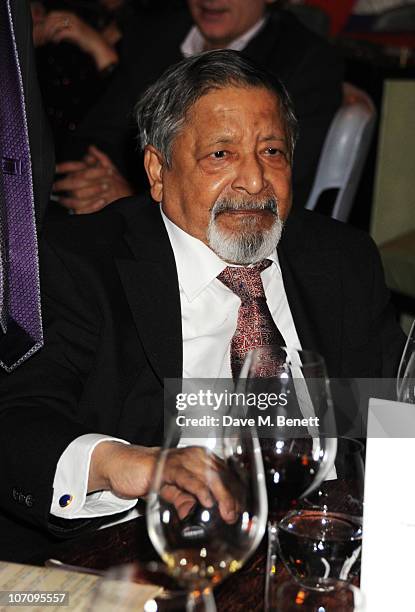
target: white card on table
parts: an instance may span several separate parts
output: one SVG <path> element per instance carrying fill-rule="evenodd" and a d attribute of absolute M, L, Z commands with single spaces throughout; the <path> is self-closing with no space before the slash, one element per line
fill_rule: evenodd
<path fill-rule="evenodd" d="M 366 612 L 380 612 L 394 610 L 406 611 L 415 610 L 415 598 L 412 594 L 414 578 L 415 520 L 415 406 L 410 404 L 377 399 L 369 400 L 365 480 L 361 587 L 366 599 Z"/>

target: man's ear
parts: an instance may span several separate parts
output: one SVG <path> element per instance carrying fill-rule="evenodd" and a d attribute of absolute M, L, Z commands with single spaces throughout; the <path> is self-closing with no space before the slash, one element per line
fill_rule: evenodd
<path fill-rule="evenodd" d="M 145 147 L 144 158 L 144 165 L 149 181 L 152 198 L 157 202 L 161 202 L 163 198 L 163 158 L 161 153 L 152 145 L 148 145 Z"/>

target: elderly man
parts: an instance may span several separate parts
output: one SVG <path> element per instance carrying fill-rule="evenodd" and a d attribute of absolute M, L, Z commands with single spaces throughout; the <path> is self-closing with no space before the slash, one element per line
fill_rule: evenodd
<path fill-rule="evenodd" d="M 365 234 L 306 210 L 291 213 L 291 170 L 296 124 L 289 98 L 277 79 L 234 51 L 214 51 L 187 59 L 170 69 L 142 98 L 136 111 L 153 202 L 127 199 L 96 215 L 73 218 L 46 231 L 42 249 L 43 295 L 46 340 L 44 349 L 1 383 L 0 458 L 4 470 L 0 481 L 2 556 L 27 559 L 35 547 L 76 533 L 102 515 L 120 512 L 134 505 L 136 498 L 147 493 L 163 430 L 163 391 L 165 378 L 223 378 L 237 375 L 244 352 L 234 353 L 232 337 L 249 331 L 256 346 L 278 338 L 287 345 L 317 350 L 325 357 L 330 376 L 394 376 L 403 338 L 389 310 L 388 298 L 376 249 Z M 193 495 L 209 495 L 198 480 L 198 464 L 181 451 L 171 452 L 172 496 L 194 485 Z M 235 273 L 245 288 L 253 287 L 265 297 L 248 331 L 240 315 L 241 300 L 233 280 Z M 232 505 L 218 492 L 222 515 L 232 517 Z M 14 546 L 19 531 L 21 547 Z"/>
<path fill-rule="evenodd" d="M 137 165 L 142 163 L 136 153 L 135 128 L 131 129 L 132 110 L 138 97 L 167 67 L 185 57 L 210 49 L 227 48 L 242 51 L 245 55 L 263 65 L 283 81 L 292 97 L 300 128 L 293 173 L 295 205 L 304 206 L 313 181 L 320 153 L 329 125 L 342 100 L 342 69 L 333 47 L 300 24 L 292 14 L 272 5 L 272 0 L 188 0 L 190 14 L 178 10 L 155 16 L 141 15 L 139 23 L 130 23 L 129 32 L 125 33 L 125 53 L 121 61 L 124 67 L 101 102 L 95 107 L 74 135 L 74 140 L 65 152 L 65 160 L 78 159 L 88 150 L 84 163 L 72 162 L 61 164 L 58 168 L 62 175 L 55 185 L 56 194 L 61 204 L 79 213 L 96 211 L 116 199 L 144 189 L 148 185 L 145 177 L 137 172 Z"/>

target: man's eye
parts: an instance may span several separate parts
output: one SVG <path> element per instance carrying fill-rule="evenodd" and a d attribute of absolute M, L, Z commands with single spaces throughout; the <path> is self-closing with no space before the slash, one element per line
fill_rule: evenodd
<path fill-rule="evenodd" d="M 265 151 L 266 154 L 270 156 L 275 156 L 273 157 L 280 155 L 284 155 L 284 152 L 281 150 L 277 148 L 272 147 L 268 147 Z"/>
<path fill-rule="evenodd" d="M 227 155 L 227 151 L 221 150 L 218 151 L 216 151 L 209 156 L 213 158 L 214 159 L 222 159 L 226 157 Z"/>

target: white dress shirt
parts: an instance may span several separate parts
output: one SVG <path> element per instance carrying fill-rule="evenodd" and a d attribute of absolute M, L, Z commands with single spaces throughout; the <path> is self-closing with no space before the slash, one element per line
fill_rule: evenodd
<path fill-rule="evenodd" d="M 161 211 L 174 253 L 178 275 L 181 305 L 183 344 L 183 378 L 232 378 L 230 360 L 230 346 L 232 337 L 236 329 L 240 298 L 216 278 L 229 264 L 220 259 L 211 249 L 199 240 L 191 236 L 170 221 Z M 270 312 L 287 345 L 294 348 L 301 348 L 283 284 L 283 280 L 276 250 L 268 257 L 273 263 L 261 275 Z"/>
<path fill-rule="evenodd" d="M 216 277 L 229 265 L 218 257 L 210 248 L 175 225 L 160 209 L 172 247 L 177 267 L 180 295 L 183 339 L 183 378 L 232 378 L 230 360 L 230 346 L 232 337 L 236 329 L 240 299 Z M 62 518 L 87 518 L 112 514 L 130 509 L 135 505 L 136 500 L 123 500 L 107 491 L 86 496 L 90 457 L 95 446 L 102 441 L 118 439 L 96 434 L 87 434 L 74 440 L 59 458 L 54 480 L 54 491 L 51 513 Z M 272 316 L 287 345 L 294 348 L 301 348 L 286 294 L 276 249 L 269 257 L 272 263 L 261 275 L 268 306 Z M 73 502 L 62 508 L 58 501 L 65 495 L 70 495 Z"/>
<path fill-rule="evenodd" d="M 205 50 L 205 40 L 197 26 L 193 26 L 190 30 L 180 47 L 184 57 L 189 57 Z M 231 50 L 240 51 L 244 49 L 250 41 L 259 31 L 267 21 L 267 17 L 262 17 L 261 19 L 242 35 L 231 42 L 226 48 Z"/>

